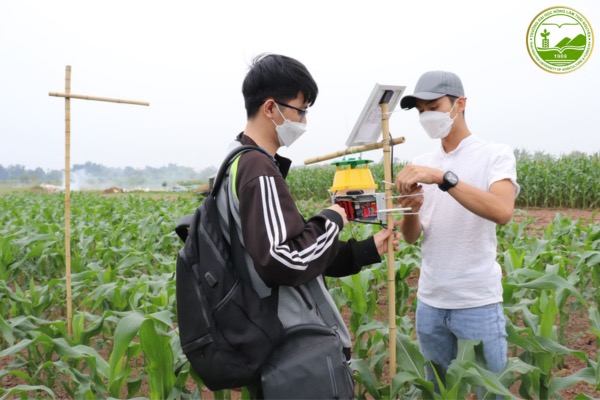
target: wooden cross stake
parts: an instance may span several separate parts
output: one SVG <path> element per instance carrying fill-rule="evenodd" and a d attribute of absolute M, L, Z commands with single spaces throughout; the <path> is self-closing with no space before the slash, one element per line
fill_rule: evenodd
<path fill-rule="evenodd" d="M 67 306 L 67 315 L 68 333 L 72 335 L 72 303 L 71 280 L 71 238 L 70 221 L 71 217 L 70 196 L 70 100 L 71 98 L 129 104 L 149 106 L 149 102 L 144 102 L 109 98 L 71 94 L 71 66 L 66 66 L 65 83 L 65 93 L 49 92 L 49 96 L 60 97 L 65 97 L 65 256 L 66 278 Z"/>

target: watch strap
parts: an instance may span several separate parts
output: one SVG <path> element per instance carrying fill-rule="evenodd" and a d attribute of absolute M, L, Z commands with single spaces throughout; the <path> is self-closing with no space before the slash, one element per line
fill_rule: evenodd
<path fill-rule="evenodd" d="M 446 192 L 450 189 L 456 186 L 457 183 L 450 182 L 446 177 L 446 175 L 449 171 L 448 170 L 445 174 L 444 172 L 443 181 L 442 183 L 438 185 L 439 189 L 445 192 Z"/>

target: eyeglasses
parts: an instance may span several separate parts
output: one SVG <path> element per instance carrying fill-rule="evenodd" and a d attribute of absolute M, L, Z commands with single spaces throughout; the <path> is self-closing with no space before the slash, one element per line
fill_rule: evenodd
<path fill-rule="evenodd" d="M 308 112 L 308 109 L 300 109 L 285 103 L 275 101 L 275 103 L 281 106 L 293 109 L 297 111 L 299 116 L 301 120 L 305 118 Z"/>

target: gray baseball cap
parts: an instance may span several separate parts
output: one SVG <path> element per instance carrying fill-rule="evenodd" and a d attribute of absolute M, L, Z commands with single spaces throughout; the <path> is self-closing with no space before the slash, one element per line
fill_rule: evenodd
<path fill-rule="evenodd" d="M 419 79 L 415 87 L 415 93 L 411 95 L 405 96 L 400 100 L 400 107 L 407 110 L 415 107 L 417 99 L 424 100 L 434 100 L 447 95 L 458 97 L 464 97 L 464 91 L 462 83 L 459 77 L 455 73 L 444 71 L 430 71 L 423 74 Z"/>

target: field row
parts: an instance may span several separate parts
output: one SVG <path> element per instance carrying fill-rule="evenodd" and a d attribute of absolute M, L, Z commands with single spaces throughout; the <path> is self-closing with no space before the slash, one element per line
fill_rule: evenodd
<path fill-rule="evenodd" d="M 191 372 L 179 345 L 175 307 L 174 267 L 176 254 L 181 246 L 172 229 L 180 215 L 193 212 L 199 200 L 191 194 L 171 195 L 126 194 L 106 196 L 81 192 L 72 195 L 72 278 L 74 314 L 72 335 L 67 334 L 64 241 L 63 196 L 20 193 L 0 195 L 0 398 L 134 398 L 200 398 L 202 383 Z M 463 342 L 464 356 L 454 362 L 441 383 L 442 393 L 438 395 L 424 378 L 424 360 L 416 345 L 413 319 L 415 286 L 408 279 L 418 271 L 421 247 L 402 244 L 395 258 L 397 371 L 392 388 L 385 374 L 388 357 L 389 330 L 381 306 L 387 280 L 387 261 L 363 269 L 358 275 L 329 281 L 331 293 L 339 307 L 345 311 L 353 338 L 353 362 L 358 398 L 461 398 L 477 384 L 492 393 L 529 398 L 552 398 L 575 386 L 582 387 L 582 399 L 600 396 L 600 364 L 599 360 L 600 320 L 597 303 L 600 298 L 600 224 L 558 216 L 542 230 L 532 230 L 533 220 L 525 215 L 498 230 L 500 263 L 504 268 L 504 303 L 508 324 L 510 361 L 504 372 L 491 375 L 478 360 L 479 343 Z M 587 323 L 579 335 L 596 344 L 588 351 L 568 347 L 569 316 L 578 315 Z M 342 233 L 343 238 L 368 236 L 379 226 L 351 224 Z M 313 214 L 323 205 L 310 201 L 298 202 L 304 215 Z M 583 366 L 565 375 L 567 363 L 575 358 Z M 214 394 L 218 398 L 230 398 L 230 390 Z"/>

